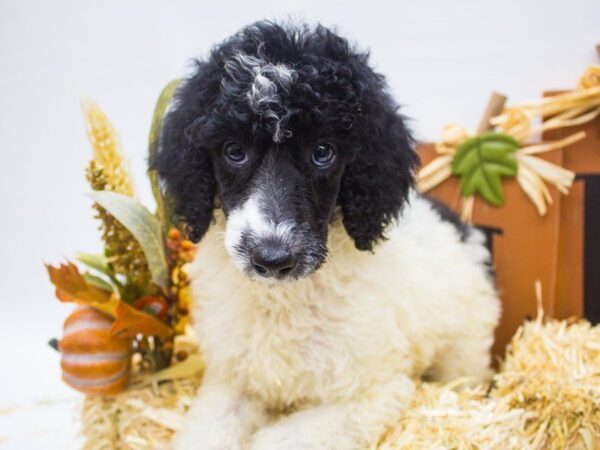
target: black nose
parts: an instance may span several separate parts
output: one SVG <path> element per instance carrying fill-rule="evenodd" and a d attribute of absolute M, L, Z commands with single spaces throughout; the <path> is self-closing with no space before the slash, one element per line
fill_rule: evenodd
<path fill-rule="evenodd" d="M 274 276 L 279 277 L 287 275 L 295 266 L 297 261 L 295 257 L 288 251 L 280 245 L 268 243 L 261 245 L 254 249 L 251 259 L 251 262 L 256 272 L 265 277 L 270 277 Z"/>

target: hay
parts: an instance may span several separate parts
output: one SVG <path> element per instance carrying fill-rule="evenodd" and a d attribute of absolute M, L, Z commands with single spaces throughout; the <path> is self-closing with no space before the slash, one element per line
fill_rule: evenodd
<path fill-rule="evenodd" d="M 546 320 L 541 315 L 534 321 L 525 323 L 516 333 L 507 350 L 505 361 L 491 386 L 466 387 L 468 380 L 459 380 L 446 384 L 419 382 L 416 394 L 408 407 L 373 448 L 383 450 L 410 449 L 520 449 L 600 449 L 600 327 L 593 327 L 586 321 L 575 322 Z M 200 384 L 200 374 L 160 382 L 160 377 L 144 381 L 113 398 L 90 397 L 86 399 L 83 415 L 83 431 L 87 441 L 84 449 L 168 449 L 171 436 L 180 427 L 184 414 Z"/>
<path fill-rule="evenodd" d="M 174 432 L 180 427 L 185 413 L 191 402 L 200 383 L 200 377 L 189 378 L 132 388 L 112 398 L 105 398 L 98 396 L 88 396 L 84 403 L 82 418 L 84 435 L 86 439 L 84 450 L 126 449 L 165 449 L 170 448 L 169 442 Z"/>
<path fill-rule="evenodd" d="M 546 320 L 540 314 L 535 321 L 525 323 L 517 332 L 508 347 L 505 360 L 491 387 L 481 386 L 456 391 L 460 381 L 444 385 L 429 383 L 421 384 L 409 408 L 379 444 L 381 450 L 403 449 L 564 449 L 582 449 L 591 450 L 600 448 L 600 327 L 593 327 L 586 321 L 571 323 L 566 321 Z"/>
<path fill-rule="evenodd" d="M 84 450 L 114 450 L 169 449 L 172 436 L 181 426 L 185 413 L 189 407 L 201 382 L 203 365 L 197 353 L 197 346 L 188 333 L 176 337 L 174 343 L 174 353 L 185 353 L 189 355 L 186 360 L 154 374 L 148 375 L 134 373 L 128 390 L 111 397 L 89 396 L 85 398 L 82 414 L 82 431 L 85 438 Z M 134 360 L 133 367 L 138 367 Z"/>
<path fill-rule="evenodd" d="M 512 340 L 501 372 L 497 375 L 492 397 L 505 401 L 513 408 L 521 408 L 533 414 L 534 418 L 527 423 L 526 433 L 532 439 L 532 448 L 557 449 L 571 448 L 600 449 L 600 326 L 592 327 L 588 322 L 582 321 L 572 324 L 565 321 L 549 321 L 544 324 L 541 315 L 535 322 L 529 323 L 520 329 Z"/>

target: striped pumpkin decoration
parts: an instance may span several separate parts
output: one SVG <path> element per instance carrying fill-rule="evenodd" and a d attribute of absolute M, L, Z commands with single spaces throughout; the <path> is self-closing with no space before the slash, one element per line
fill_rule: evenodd
<path fill-rule="evenodd" d="M 131 363 L 131 340 L 117 337 L 110 335 L 110 329 L 114 321 L 113 318 L 90 307 L 83 306 L 77 308 L 64 322 L 63 337 L 59 344 L 61 355 L 62 378 L 71 387 L 86 394 L 96 394 L 109 395 L 118 393 L 126 387 L 129 379 Z"/>

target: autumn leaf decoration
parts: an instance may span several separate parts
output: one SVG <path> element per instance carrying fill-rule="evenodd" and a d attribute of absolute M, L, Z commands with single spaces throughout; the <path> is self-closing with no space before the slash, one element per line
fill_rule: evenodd
<path fill-rule="evenodd" d="M 76 265 L 69 262 L 56 267 L 45 265 L 51 281 L 56 288 L 56 297 L 62 302 L 71 302 L 79 304 L 92 306 L 109 314 L 112 312 L 111 303 L 111 291 L 100 288 L 88 282 L 80 273 Z"/>
<path fill-rule="evenodd" d="M 134 337 L 139 334 L 150 336 L 156 336 L 162 339 L 168 339 L 172 333 L 172 329 L 163 322 L 150 315 L 122 302 L 118 302 L 114 312 L 116 319 L 111 329 L 111 334 L 123 337 Z"/>
<path fill-rule="evenodd" d="M 142 365 L 153 372 L 170 365 L 174 335 L 186 333 L 185 327 L 188 322 L 188 282 L 184 267 L 192 260 L 195 249 L 193 244 L 184 238 L 179 230 L 172 229 L 172 223 L 155 174 L 151 174 L 150 179 L 158 208 L 154 214 L 136 199 L 131 179 L 118 137 L 107 117 L 93 101 L 87 99 L 82 105 L 93 156 L 87 168 L 87 178 L 93 190 L 90 194 L 104 241 L 104 250 L 102 254 L 79 253 L 76 257 L 84 271 L 71 261 L 57 266 L 45 265 L 50 279 L 56 290 L 56 297 L 61 301 L 91 307 L 112 317 L 111 336 L 131 339 L 133 351 L 141 356 Z M 152 121 L 152 128 L 149 138 L 149 154 L 156 151 L 159 132 L 162 120 L 178 82 L 171 82 L 160 96 Z"/>
<path fill-rule="evenodd" d="M 51 281 L 56 288 L 56 297 L 63 302 L 71 302 L 79 305 L 90 306 L 115 318 L 116 320 L 111 329 L 111 334 L 118 335 L 122 337 L 134 337 L 138 334 L 143 334 L 147 336 L 157 336 L 164 339 L 169 337 L 173 332 L 166 324 L 150 314 L 136 310 L 119 299 L 111 291 L 99 288 L 88 282 L 80 272 L 75 264 L 68 262 L 57 267 L 45 265 Z"/>

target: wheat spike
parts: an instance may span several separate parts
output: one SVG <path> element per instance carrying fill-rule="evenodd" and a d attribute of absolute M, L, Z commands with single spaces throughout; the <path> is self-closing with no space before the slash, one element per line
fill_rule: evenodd
<path fill-rule="evenodd" d="M 112 125 L 105 114 L 94 101 L 88 98 L 82 101 L 82 106 L 86 122 L 87 133 L 93 149 L 93 159 L 99 167 L 101 167 L 107 183 L 105 190 L 108 190 L 131 196 L 133 196 L 134 192 L 133 184 L 127 169 L 125 161 L 120 151 L 120 142 L 117 134 Z"/>

